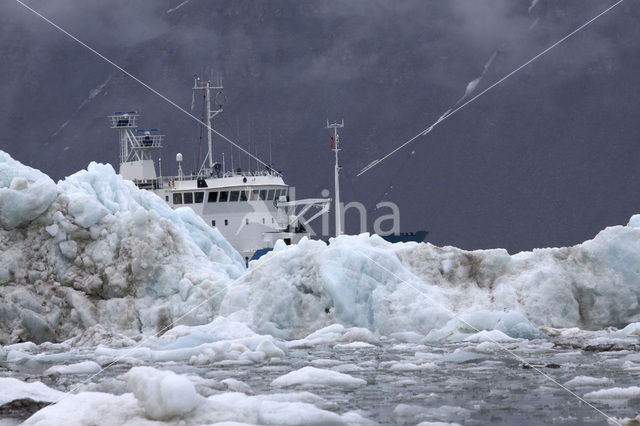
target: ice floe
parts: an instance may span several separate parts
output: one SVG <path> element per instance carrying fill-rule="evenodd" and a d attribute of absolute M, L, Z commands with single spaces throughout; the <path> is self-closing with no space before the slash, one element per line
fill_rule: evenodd
<path fill-rule="evenodd" d="M 283 387 L 299 385 L 343 386 L 351 387 L 365 385 L 366 381 L 362 379 L 353 377 L 347 374 L 331 370 L 322 369 L 314 367 L 308 366 L 286 374 L 272 381 L 271 385 L 275 387 Z"/>

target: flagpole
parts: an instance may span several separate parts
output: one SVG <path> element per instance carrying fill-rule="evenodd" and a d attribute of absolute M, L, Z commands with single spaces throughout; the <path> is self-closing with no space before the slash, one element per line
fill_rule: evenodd
<path fill-rule="evenodd" d="M 333 129 L 333 135 L 331 143 L 331 149 L 335 154 L 334 178 L 335 184 L 335 233 L 336 237 L 343 234 L 342 221 L 342 214 L 340 198 L 339 181 L 339 174 L 340 168 L 338 155 L 340 150 L 339 147 L 339 135 L 336 128 L 344 128 L 344 120 L 340 123 L 335 122 L 330 125 L 327 119 L 327 128 Z"/>

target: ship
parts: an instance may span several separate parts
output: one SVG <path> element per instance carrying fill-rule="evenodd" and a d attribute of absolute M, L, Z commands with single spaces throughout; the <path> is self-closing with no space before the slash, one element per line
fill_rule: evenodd
<path fill-rule="evenodd" d="M 189 207 L 208 224 L 217 229 L 241 255 L 246 262 L 273 248 L 277 241 L 281 240 L 288 245 L 297 243 L 304 237 L 311 237 L 307 224 L 330 210 L 331 198 L 294 199 L 293 194 L 281 173 L 249 153 L 263 168 L 254 171 L 228 170 L 224 161 L 215 163 L 213 155 L 213 130 L 211 120 L 222 111 L 222 106 L 212 109 L 213 94 L 219 94 L 223 88 L 221 82 L 213 83 L 209 80 L 205 81 L 195 75 L 193 92 L 202 92 L 205 107 L 204 115 L 207 134 L 207 153 L 204 161 L 198 172 L 186 174 L 182 170 L 183 156 L 179 153 L 175 155 L 178 168 L 178 176 L 162 176 L 160 160 L 157 172 L 153 154 L 163 148 L 164 135 L 158 134 L 157 129 L 138 129 L 140 115 L 135 111 L 116 112 L 108 117 L 111 128 L 118 131 L 120 148 L 119 159 L 120 164 L 119 173 L 124 179 L 132 181 L 137 187 L 154 192 L 172 207 Z"/>
<path fill-rule="evenodd" d="M 223 154 L 220 162 L 214 161 L 212 119 L 223 111 L 223 106 L 216 102 L 223 89 L 221 79 L 214 83 L 209 80 L 202 80 L 196 74 L 194 78 L 193 93 L 202 93 L 204 109 L 204 121 L 198 120 L 207 133 L 207 153 L 198 171 L 186 174 L 182 170 L 183 158 L 181 153 L 175 154 L 179 173 L 175 176 L 162 176 L 162 162 L 158 159 L 158 171 L 154 159 L 154 154 L 163 148 L 164 135 L 158 133 L 157 129 L 139 129 L 140 114 L 135 111 L 120 111 L 108 116 L 110 127 L 119 133 L 119 173 L 125 179 L 131 181 L 139 188 L 154 192 L 173 208 L 189 207 L 209 225 L 217 229 L 240 254 L 247 263 L 272 250 L 279 239 L 287 245 L 296 244 L 304 237 L 312 237 L 308 224 L 330 210 L 332 198 L 320 198 L 296 199 L 292 189 L 285 181 L 281 173 L 217 132 L 217 134 L 255 160 L 260 167 L 256 170 L 227 169 Z M 330 124 L 327 120 L 327 127 L 333 131 L 331 150 L 335 153 L 335 215 L 336 235 L 342 235 L 342 213 L 340 209 L 339 174 L 341 168 L 339 164 L 340 136 L 337 130 L 344 127 L 344 122 Z M 382 237 L 390 241 L 424 241 L 426 230 L 413 233 L 392 234 Z"/>

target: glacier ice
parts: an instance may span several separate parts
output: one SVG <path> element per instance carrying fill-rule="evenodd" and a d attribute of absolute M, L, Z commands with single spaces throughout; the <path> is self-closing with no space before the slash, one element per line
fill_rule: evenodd
<path fill-rule="evenodd" d="M 572 247 L 541 249 L 510 255 L 502 249 L 466 251 L 451 247 L 437 247 L 430 244 L 405 243 L 391 244 L 374 235 L 342 236 L 331 240 L 329 245 L 317 241 L 303 240 L 298 245 L 282 248 L 250 263 L 248 271 L 226 293 L 219 312 L 245 322 L 258 331 L 289 339 L 338 323 L 348 327 L 363 327 L 378 335 L 390 335 L 396 333 L 415 333 L 428 341 L 461 340 L 479 331 L 496 329 L 513 338 L 536 338 L 545 336 L 537 328 L 543 326 L 597 329 L 609 326 L 624 327 L 640 319 L 640 267 L 640 218 L 634 216 L 628 226 L 614 226 L 601 231 L 594 239 Z"/>
<path fill-rule="evenodd" d="M 156 195 L 139 189 L 116 174 L 111 166 L 92 163 L 87 168 L 55 184 L 47 176 L 12 159 L 4 151 L 0 154 L 0 342 L 30 341 L 57 341 L 76 336 L 78 331 L 100 325 L 107 330 L 132 334 L 159 330 L 180 318 L 183 324 L 201 324 L 212 320 L 221 299 L 206 300 L 209 295 L 221 290 L 245 271 L 242 259 L 217 230 L 210 228 L 188 208 L 173 210 Z"/>
<path fill-rule="evenodd" d="M 364 343 L 376 345 L 382 336 L 416 344 L 475 339 L 490 342 L 510 338 L 536 339 L 558 328 L 602 329 L 606 327 L 632 327 L 616 334 L 597 337 L 605 340 L 638 334 L 638 327 L 628 325 L 640 321 L 640 216 L 632 217 L 627 226 L 608 227 L 591 240 L 572 247 L 540 249 L 511 255 L 502 249 L 469 251 L 418 243 L 391 244 L 374 235 L 341 236 L 326 243 L 304 239 L 295 247 L 278 243 L 275 250 L 245 268 L 241 258 L 222 236 L 187 208 L 173 210 L 154 194 L 140 190 L 114 173 L 111 166 L 92 163 L 87 168 L 55 184 L 45 175 L 0 153 L 0 343 L 62 341 L 75 346 L 103 344 L 95 353 L 103 358 L 123 355 L 118 349 L 133 346 L 132 336 L 171 329 L 165 338 L 139 348 L 131 358 L 163 360 L 188 359 L 197 365 L 225 361 L 253 363 L 286 356 L 286 349 L 327 344 L 344 351 Z M 5 352 L 15 360 L 33 357 L 27 352 L 16 349 Z M 174 327 L 176 319 L 187 328 Z"/>

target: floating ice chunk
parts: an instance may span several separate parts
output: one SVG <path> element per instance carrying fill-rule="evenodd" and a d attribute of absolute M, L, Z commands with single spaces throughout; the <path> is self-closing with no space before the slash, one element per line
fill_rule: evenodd
<path fill-rule="evenodd" d="M 605 377 L 600 378 L 587 376 L 578 376 L 564 383 L 565 386 L 571 387 L 594 386 L 598 386 L 605 385 L 613 383 L 613 380 Z"/>
<path fill-rule="evenodd" d="M 241 392 L 245 394 L 252 394 L 253 392 L 250 386 L 243 382 L 233 378 L 230 378 L 219 381 L 230 391 L 235 392 Z"/>
<path fill-rule="evenodd" d="M 513 342 L 518 340 L 508 336 L 499 330 L 492 330 L 490 331 L 484 330 L 465 338 L 464 341 L 469 342 L 479 343 L 484 342 Z"/>
<path fill-rule="evenodd" d="M 358 413 L 348 413 L 341 415 L 321 409 L 309 404 L 293 402 L 285 403 L 270 401 L 266 401 L 261 405 L 258 420 L 260 424 L 297 425 L 347 425 L 368 423 Z"/>
<path fill-rule="evenodd" d="M 634 322 L 636 323 L 631 323 L 629 324 L 621 330 L 620 330 L 616 333 L 625 337 L 629 337 L 640 336 L 640 322 Z M 639 216 L 640 218 L 640 215 L 636 215 Z"/>
<path fill-rule="evenodd" d="M 350 412 L 339 414 L 317 408 L 313 403 L 326 403 L 320 398 L 307 392 L 251 396 L 240 393 L 223 393 L 204 398 L 196 395 L 198 402 L 194 408 L 185 413 L 183 409 L 175 409 L 180 402 L 184 403 L 184 395 L 180 394 L 182 386 L 173 384 L 176 400 L 170 402 L 174 409 L 169 410 L 164 406 L 164 415 L 171 416 L 162 419 L 172 424 L 267 424 L 290 425 L 321 424 L 344 425 L 371 424 L 357 413 Z M 150 414 L 144 405 L 131 393 L 116 396 L 111 394 L 95 392 L 82 392 L 69 395 L 58 403 L 44 408 L 36 413 L 24 423 L 28 425 L 51 426 L 63 424 L 150 424 Z M 150 388 L 148 394 L 158 393 L 158 389 Z M 186 377 L 175 376 L 190 382 Z M 163 372 L 154 371 L 153 376 Z M 162 382 L 162 386 L 171 384 Z M 163 407 L 154 406 L 157 410 Z"/>
<path fill-rule="evenodd" d="M 617 387 L 590 392 L 584 395 L 585 398 L 590 399 L 607 399 L 623 400 L 639 398 L 640 396 L 640 387 L 634 386 L 623 388 Z"/>
<path fill-rule="evenodd" d="M 287 347 L 291 348 L 310 347 L 325 344 L 332 344 L 337 343 L 344 333 L 345 327 L 340 324 L 332 324 L 313 332 L 303 339 L 288 341 L 287 343 Z"/>
<path fill-rule="evenodd" d="M 442 417 L 450 417 L 455 416 L 465 418 L 469 416 L 468 411 L 460 407 L 443 406 L 435 409 L 430 407 L 426 407 L 410 404 L 399 404 L 393 409 L 392 416 L 397 423 L 406 424 L 414 424 L 420 420 L 431 419 Z M 424 421 L 417 424 L 424 425 L 454 425 L 457 423 L 445 423 L 428 421 Z"/>
<path fill-rule="evenodd" d="M 256 351 L 262 352 L 269 358 L 285 358 L 285 352 L 273 343 L 273 341 L 268 339 L 264 339 L 266 340 L 261 341 L 256 348 Z"/>
<path fill-rule="evenodd" d="M 354 364 L 349 363 L 347 364 L 341 364 L 331 367 L 331 370 L 336 371 L 341 373 L 345 373 L 358 372 L 364 370 L 364 368 Z"/>
<path fill-rule="evenodd" d="M 9 351 L 14 350 L 24 352 L 33 352 L 37 350 L 37 345 L 33 342 L 22 342 L 4 346 L 4 350 Z"/>
<path fill-rule="evenodd" d="M 348 329 L 340 338 L 340 342 L 364 342 L 372 344 L 378 343 L 379 339 L 369 330 L 365 328 L 357 327 L 353 327 Z"/>
<path fill-rule="evenodd" d="M 389 370 L 398 372 L 403 371 L 409 371 L 430 370 L 434 370 L 438 368 L 436 364 L 432 363 L 426 363 L 418 365 L 413 363 L 407 362 L 398 362 L 396 363 L 392 363 Z"/>
<path fill-rule="evenodd" d="M 453 353 L 446 355 L 442 357 L 442 361 L 452 362 L 457 363 L 463 363 L 479 361 L 483 360 L 487 358 L 487 356 L 482 354 L 471 352 L 460 349 L 456 349 Z"/>
<path fill-rule="evenodd" d="M 82 362 L 68 365 L 59 365 L 53 366 L 44 371 L 43 375 L 71 375 L 94 374 L 99 372 L 102 370 L 99 364 L 93 361 L 86 361 Z"/>
<path fill-rule="evenodd" d="M 396 333 L 392 333 L 389 337 L 405 343 L 417 343 L 421 342 L 425 339 L 424 335 L 414 332 L 398 332 Z"/>
<path fill-rule="evenodd" d="M 103 424 L 117 425 L 135 421 L 139 423 L 148 422 L 143 411 L 131 393 L 116 396 L 111 394 L 98 392 L 82 392 L 78 394 L 68 394 L 61 400 L 55 404 L 47 406 L 34 414 L 23 423 L 24 425 L 55 426 L 66 424 L 84 425 Z M 107 418 L 109 423 L 104 423 Z"/>
<path fill-rule="evenodd" d="M 201 398 L 196 392 L 193 383 L 183 376 L 178 375 L 170 371 L 162 371 L 149 367 L 134 367 L 124 376 L 130 389 L 149 417 L 156 420 L 162 420 L 184 415 L 194 410 L 200 402 Z"/>
<path fill-rule="evenodd" d="M 310 362 L 313 366 L 322 368 L 323 367 L 331 367 L 339 365 L 343 364 L 342 363 L 342 361 L 335 359 L 314 359 Z"/>
<path fill-rule="evenodd" d="M 28 399 L 38 402 L 54 402 L 64 397 L 65 393 L 51 388 L 40 382 L 24 382 L 20 380 L 8 377 L 0 377 L 0 405 L 1 406 L 15 400 Z"/>
<path fill-rule="evenodd" d="M 498 343 L 489 341 L 486 341 L 479 344 L 472 348 L 473 351 L 477 352 L 491 354 L 489 353 L 494 353 L 502 351 L 504 351 L 504 347 Z"/>
<path fill-rule="evenodd" d="M 214 421 L 225 421 L 242 422 L 248 424 L 307 425 L 321 425 L 325 424 L 338 425 L 344 425 L 371 424 L 357 413 L 348 412 L 342 415 L 321 409 L 311 404 L 322 400 L 316 396 L 308 393 L 281 394 L 248 396 L 238 393 L 225 393 L 208 397 L 206 403 L 199 407 L 194 420 L 200 420 L 199 423 L 210 423 Z"/>
<path fill-rule="evenodd" d="M 270 385 L 277 387 L 281 387 L 299 385 L 313 385 L 336 386 L 345 386 L 349 387 L 365 385 L 366 381 L 362 379 L 355 378 L 347 374 L 341 373 L 334 371 L 307 366 L 279 377 L 272 381 Z"/>
<path fill-rule="evenodd" d="M 367 349 L 376 347 L 376 346 L 369 343 L 363 342 L 350 342 L 352 343 L 342 344 L 338 344 L 334 346 L 334 349 Z"/>

